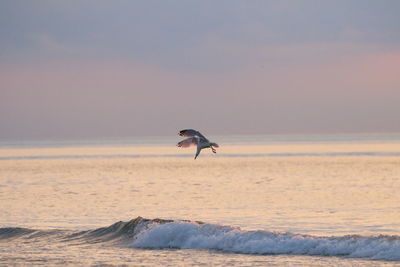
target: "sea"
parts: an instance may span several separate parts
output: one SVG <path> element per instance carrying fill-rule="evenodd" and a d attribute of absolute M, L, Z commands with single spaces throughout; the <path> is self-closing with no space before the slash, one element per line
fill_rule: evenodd
<path fill-rule="evenodd" d="M 178 136 L 83 140 L 46 140 L 36 141 L 0 140 L 0 266 L 281 266 L 400 266 L 400 134 L 387 134 L 278 135 L 228 136 L 209 136 L 210 140 L 220 145 L 215 155 L 210 149 L 203 149 L 199 157 L 194 160 L 195 148 L 180 148 L 175 145 L 182 139 Z"/>

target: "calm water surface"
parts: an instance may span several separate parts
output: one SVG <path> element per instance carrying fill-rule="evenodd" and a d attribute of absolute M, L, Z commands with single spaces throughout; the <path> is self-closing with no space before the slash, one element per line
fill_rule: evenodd
<path fill-rule="evenodd" d="M 223 140 L 216 156 L 204 149 L 198 159 L 193 161 L 194 148 L 178 149 L 173 144 L 180 139 L 168 140 L 125 142 L 47 142 L 21 144 L 2 142 L 0 149 L 0 265 L 112 264 L 143 265 L 179 265 L 252 266 L 267 265 L 290 266 L 332 266 L 340 264 L 347 266 L 390 266 L 400 264 L 400 140 L 395 136 L 350 136 L 327 137 L 316 136 L 288 138 L 268 137 L 214 137 L 215 141 Z M 172 221 L 134 219 L 139 216 L 150 219 L 160 218 Z"/>

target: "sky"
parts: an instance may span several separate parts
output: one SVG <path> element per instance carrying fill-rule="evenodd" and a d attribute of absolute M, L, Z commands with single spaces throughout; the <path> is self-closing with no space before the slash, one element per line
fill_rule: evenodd
<path fill-rule="evenodd" d="M 342 0 L 330 1 L 308 0 L 289 1 L 283 0 L 201 0 L 116 0 L 76 1 L 40 0 L 35 1 L 3 0 L 0 4 L 0 140 L 108 138 L 175 135 L 180 129 L 193 128 L 207 134 L 295 134 L 400 132 L 400 0 Z"/>

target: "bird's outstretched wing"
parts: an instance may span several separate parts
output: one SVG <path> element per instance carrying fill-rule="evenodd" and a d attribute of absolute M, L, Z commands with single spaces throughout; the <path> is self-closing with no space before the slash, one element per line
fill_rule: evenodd
<path fill-rule="evenodd" d="M 186 139 L 185 139 L 181 141 L 178 143 L 177 144 L 178 147 L 188 147 L 192 145 L 196 145 L 197 146 L 199 142 L 199 138 L 197 137 L 191 137 Z"/>
<path fill-rule="evenodd" d="M 198 131 L 191 129 L 184 129 L 186 130 L 181 130 L 179 133 L 180 136 L 191 137 L 196 137 L 196 136 L 202 139 L 208 140 L 207 139 L 207 138 Z"/>
<path fill-rule="evenodd" d="M 201 148 L 199 144 L 197 147 L 196 153 L 194 159 L 196 159 L 200 153 L 201 152 Z"/>

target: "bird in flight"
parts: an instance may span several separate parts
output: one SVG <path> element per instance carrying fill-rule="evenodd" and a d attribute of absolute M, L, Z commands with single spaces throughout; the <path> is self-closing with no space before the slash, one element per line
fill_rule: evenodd
<path fill-rule="evenodd" d="M 177 144 L 178 147 L 188 147 L 192 145 L 196 145 L 197 147 L 196 153 L 194 159 L 196 159 L 200 153 L 201 150 L 205 148 L 211 148 L 212 152 L 216 153 L 215 147 L 218 148 L 219 146 L 218 144 L 210 142 L 207 138 L 198 131 L 191 129 L 184 129 L 186 130 L 181 130 L 179 133 L 180 136 L 188 137 L 189 138 L 183 140 L 178 143 Z"/>

